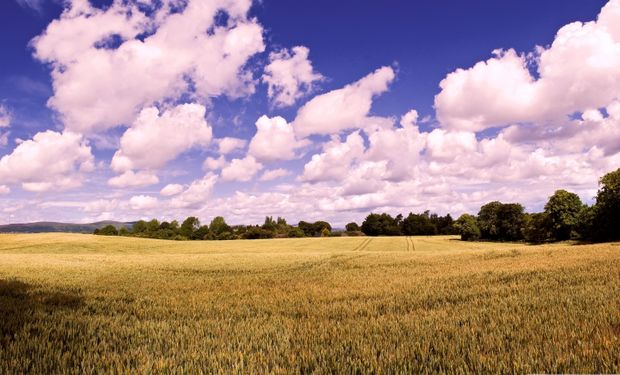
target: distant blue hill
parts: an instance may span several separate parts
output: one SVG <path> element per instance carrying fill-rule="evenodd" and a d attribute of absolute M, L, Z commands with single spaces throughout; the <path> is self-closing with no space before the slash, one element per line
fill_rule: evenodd
<path fill-rule="evenodd" d="M 107 225 L 113 225 L 118 228 L 123 227 L 123 226 L 130 230 L 135 222 L 133 222 L 102 221 L 98 222 L 83 224 L 64 223 L 54 222 L 45 222 L 23 223 L 16 224 L 0 225 L 0 233 L 33 233 L 56 232 L 83 233 L 93 233 L 95 229 L 101 228 Z"/>

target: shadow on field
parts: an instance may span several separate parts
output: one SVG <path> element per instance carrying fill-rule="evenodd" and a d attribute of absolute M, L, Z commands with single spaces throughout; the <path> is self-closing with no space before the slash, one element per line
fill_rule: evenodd
<path fill-rule="evenodd" d="M 55 322 L 50 318 L 54 314 L 79 308 L 83 303 L 82 298 L 75 293 L 35 291 L 31 285 L 18 280 L 0 280 L 0 348 L 5 348 L 14 339 L 15 335 L 20 333 L 26 325 L 31 324 L 29 336 L 38 336 L 41 325 L 49 324 L 53 326 Z"/>

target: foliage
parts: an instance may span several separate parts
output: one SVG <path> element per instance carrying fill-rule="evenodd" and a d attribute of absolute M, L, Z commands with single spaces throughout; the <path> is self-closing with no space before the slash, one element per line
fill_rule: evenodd
<path fill-rule="evenodd" d="M 410 213 L 406 218 L 399 214 L 395 218 L 386 213 L 379 214 L 373 213 L 367 216 L 362 225 L 361 229 L 364 234 L 371 236 L 427 235 L 448 234 L 454 234 L 455 230 L 452 217 L 449 214 L 445 216 L 440 216 L 429 211 L 423 213 L 417 214 Z"/>
<path fill-rule="evenodd" d="M 379 214 L 371 213 L 366 218 L 362 224 L 361 228 L 363 233 L 369 236 L 396 236 L 401 234 L 401 230 L 399 225 L 399 221 L 386 213 Z"/>
<path fill-rule="evenodd" d="M 475 241 L 479 239 L 481 234 L 477 222 L 476 217 L 472 215 L 468 214 L 464 214 L 459 217 L 454 225 L 456 229 L 461 236 L 461 239 L 465 241 Z"/>
<path fill-rule="evenodd" d="M 346 224 L 345 228 L 347 232 L 357 232 L 361 230 L 361 227 L 355 222 L 351 222 L 347 224 Z"/>
<path fill-rule="evenodd" d="M 115 236 L 119 234 L 119 233 L 116 227 L 112 225 L 107 225 L 103 227 L 103 228 L 95 230 L 96 234 L 110 236 Z"/>
<path fill-rule="evenodd" d="M 188 239 L 195 239 L 195 232 L 200 226 L 200 222 L 198 218 L 196 217 L 189 217 L 185 219 L 181 225 L 180 230 L 180 235 L 181 235 Z"/>
<path fill-rule="evenodd" d="M 208 230 L 217 238 L 222 235 L 222 234 L 227 232 L 230 233 L 231 231 L 231 227 L 226 223 L 225 219 L 221 216 L 218 216 L 213 219 L 209 225 Z"/>
<path fill-rule="evenodd" d="M 304 232 L 305 236 L 310 237 L 317 237 L 323 235 L 324 229 L 331 233 L 331 225 L 324 221 L 318 221 L 314 223 L 304 222 L 306 221 L 300 221 L 298 224 L 298 228 Z"/>
<path fill-rule="evenodd" d="M 298 228 L 291 228 L 288 233 L 288 237 L 291 238 L 300 238 L 305 237 L 305 233 L 300 229 Z"/>
<path fill-rule="evenodd" d="M 429 211 L 425 211 L 424 213 L 420 214 L 415 214 L 411 213 L 402 221 L 401 228 L 401 233 L 404 235 L 434 235 L 438 234 L 438 230 L 436 226 L 431 222 L 430 213 Z"/>
<path fill-rule="evenodd" d="M 549 226 L 553 238 L 557 240 L 567 240 L 573 237 L 572 234 L 578 223 L 578 217 L 583 207 L 583 204 L 578 196 L 574 193 L 563 190 L 557 190 L 549 199 L 545 207 L 545 212 L 548 222 L 541 223 Z"/>
<path fill-rule="evenodd" d="M 481 207 L 477 219 L 481 234 L 480 238 L 497 241 L 517 241 L 523 239 L 524 210 L 523 206 L 517 203 L 503 203 L 496 201 L 485 204 Z"/>
<path fill-rule="evenodd" d="M 542 243 L 548 241 L 552 235 L 550 229 L 552 227 L 549 216 L 546 212 L 541 213 L 527 214 L 524 221 L 524 229 L 523 234 L 526 241 L 533 243 Z"/>
<path fill-rule="evenodd" d="M 620 168 L 615 171 L 609 173 L 602 177 L 600 181 L 600 188 L 597 194 L 595 214 L 593 221 L 594 231 L 590 237 L 595 240 L 600 241 L 607 241 L 620 239 Z"/>
<path fill-rule="evenodd" d="M 244 240 L 245 239 L 264 239 L 273 238 L 274 236 L 274 232 L 270 231 L 271 230 L 264 229 L 258 226 L 251 226 L 249 227 L 248 227 L 243 235 Z"/>

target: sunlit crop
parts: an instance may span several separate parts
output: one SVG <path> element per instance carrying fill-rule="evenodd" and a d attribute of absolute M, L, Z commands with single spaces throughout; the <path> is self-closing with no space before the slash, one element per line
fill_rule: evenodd
<path fill-rule="evenodd" d="M 620 373 L 620 243 L 590 245 L 559 244 L 536 246 L 513 244 L 462 242 L 453 237 L 369 237 L 177 242 L 131 238 L 62 234 L 0 235 L 0 373 L 94 373 L 107 372 L 150 373 L 154 372 L 203 373 L 416 373 L 421 372 Z"/>

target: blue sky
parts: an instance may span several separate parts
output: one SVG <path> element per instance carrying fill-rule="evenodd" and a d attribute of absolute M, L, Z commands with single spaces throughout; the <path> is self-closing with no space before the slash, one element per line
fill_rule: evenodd
<path fill-rule="evenodd" d="M 197 0 L 111 1 L 7 0 L 0 5 L 1 46 L 0 101 L 0 223 L 37 220 L 90 221 L 103 219 L 174 218 L 197 214 L 204 222 L 222 214 L 234 223 L 256 223 L 266 215 L 282 215 L 292 221 L 325 218 L 338 225 L 363 218 L 370 211 L 404 212 L 429 210 L 456 215 L 474 211 L 488 200 L 520 201 L 530 210 L 539 210 L 555 188 L 565 187 L 590 202 L 597 188 L 597 178 L 620 165 L 618 120 L 615 115 L 620 92 L 620 10 L 619 1 L 439 1 L 328 2 L 215 0 L 196 5 Z"/>

